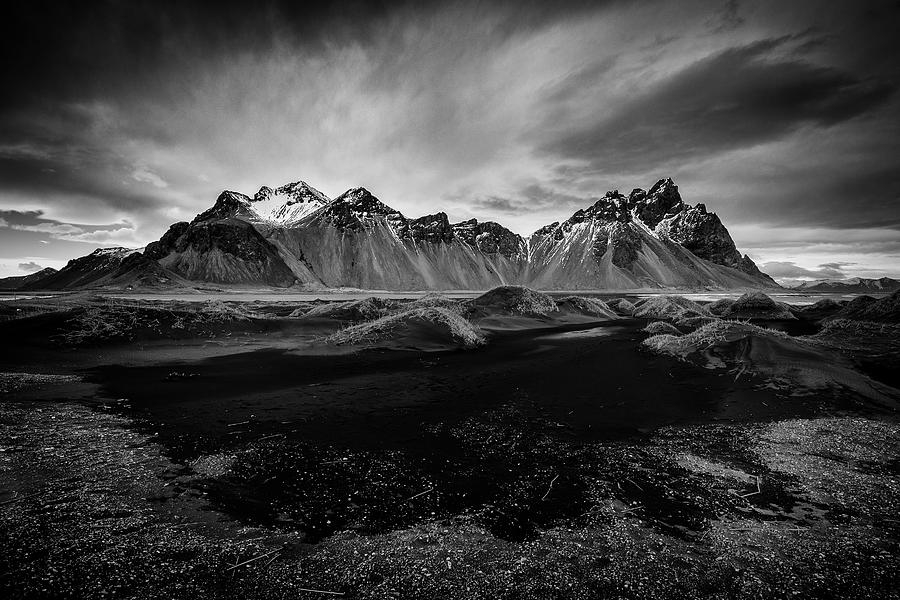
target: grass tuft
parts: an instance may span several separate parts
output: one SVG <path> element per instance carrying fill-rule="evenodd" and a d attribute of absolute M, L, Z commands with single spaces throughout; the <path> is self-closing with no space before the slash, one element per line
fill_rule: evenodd
<path fill-rule="evenodd" d="M 522 286 L 499 286 L 474 299 L 471 304 L 473 309 L 488 309 L 497 310 L 511 314 L 526 316 L 546 316 L 553 312 L 557 311 L 557 306 L 553 299 L 547 295 Z"/>
<path fill-rule="evenodd" d="M 654 335 L 667 334 L 681 337 L 682 333 L 676 326 L 664 321 L 656 321 L 650 323 L 642 329 L 645 332 Z"/>
<path fill-rule="evenodd" d="M 425 307 L 406 310 L 384 316 L 372 321 L 362 323 L 345 328 L 329 336 L 325 341 L 340 345 L 352 344 L 353 345 L 374 343 L 389 338 L 402 329 L 416 322 L 432 324 L 447 327 L 451 337 L 467 347 L 475 347 L 484 343 L 485 338 L 477 327 L 458 313 L 450 309 L 439 307 Z"/>
<path fill-rule="evenodd" d="M 636 304 L 633 316 L 641 318 L 675 321 L 682 318 L 703 316 L 710 317 L 710 312 L 704 307 L 699 304 L 681 296 L 658 296 L 642 300 Z"/>

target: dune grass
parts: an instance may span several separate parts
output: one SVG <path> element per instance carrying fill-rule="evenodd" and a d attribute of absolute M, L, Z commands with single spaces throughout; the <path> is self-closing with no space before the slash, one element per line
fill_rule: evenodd
<path fill-rule="evenodd" d="M 614 310 L 601 300 L 594 298 L 572 295 L 555 301 L 558 308 L 569 307 L 582 314 L 593 316 L 602 316 L 610 318 L 618 318 Z"/>
<path fill-rule="evenodd" d="M 722 316 L 731 308 L 735 301 L 727 298 L 721 298 L 723 299 L 716 300 L 706 305 L 705 308 L 712 314 L 716 316 Z"/>
<path fill-rule="evenodd" d="M 703 306 L 684 297 L 667 295 L 654 297 L 642 300 L 636 304 L 633 316 L 641 318 L 675 321 L 681 318 L 702 316 L 707 318 L 713 315 Z"/>
<path fill-rule="evenodd" d="M 631 302 L 626 299 L 622 298 L 623 299 L 614 300 L 609 302 L 608 306 L 620 314 L 629 316 L 633 315 L 635 309 L 635 305 Z"/>
<path fill-rule="evenodd" d="M 446 327 L 452 339 L 462 343 L 465 347 L 475 347 L 484 343 L 485 338 L 478 328 L 457 312 L 444 307 L 420 307 L 389 314 L 374 320 L 346 327 L 326 338 L 327 342 L 339 345 L 364 345 L 384 340 L 396 335 L 403 329 L 416 322 L 423 322 Z"/>
<path fill-rule="evenodd" d="M 558 310 L 556 303 L 550 296 L 522 286 L 499 286 L 474 299 L 471 304 L 473 309 L 484 309 L 498 311 L 516 315 L 529 316 L 546 316 Z"/>
<path fill-rule="evenodd" d="M 744 293 L 729 306 L 721 311 L 720 316 L 729 317 L 750 318 L 791 319 L 795 318 L 788 305 L 776 301 L 762 292 Z"/>
<path fill-rule="evenodd" d="M 204 335 L 213 334 L 230 324 L 251 322 L 262 319 L 262 316 L 246 308 L 233 306 L 214 299 L 197 307 L 165 307 L 140 305 L 132 303 L 112 302 L 75 309 L 65 323 L 61 332 L 52 339 L 65 345 L 78 346 L 117 341 L 132 341 L 142 337 L 153 338 L 182 335 Z"/>
<path fill-rule="evenodd" d="M 664 333 L 651 336 L 642 342 L 642 346 L 659 353 L 684 358 L 692 353 L 705 350 L 715 345 L 732 341 L 752 335 L 788 338 L 786 333 L 738 321 L 716 320 L 708 323 L 692 332 L 678 336 Z"/>
<path fill-rule="evenodd" d="M 404 305 L 402 310 L 434 307 L 435 308 L 443 308 L 461 314 L 465 308 L 463 303 L 436 292 L 431 292 L 421 297 L 411 301 Z"/>
<path fill-rule="evenodd" d="M 664 321 L 656 321 L 650 323 L 641 330 L 645 332 L 653 335 L 668 334 L 681 337 L 682 333 L 676 326 Z"/>
<path fill-rule="evenodd" d="M 305 319 L 312 318 L 333 318 L 341 320 L 362 321 L 376 319 L 385 315 L 398 308 L 399 304 L 393 300 L 375 297 L 369 297 L 364 299 L 341 302 L 331 302 L 314 307 L 298 316 Z"/>

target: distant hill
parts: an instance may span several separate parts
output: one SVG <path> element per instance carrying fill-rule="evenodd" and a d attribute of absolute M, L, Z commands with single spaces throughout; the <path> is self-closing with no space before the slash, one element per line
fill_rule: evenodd
<path fill-rule="evenodd" d="M 17 290 L 40 281 L 58 272 L 55 268 L 48 267 L 29 275 L 0 278 L 0 290 Z"/>
<path fill-rule="evenodd" d="M 796 286 L 794 289 L 799 290 L 815 292 L 872 293 L 870 292 L 883 293 L 890 293 L 900 289 L 900 280 L 884 277 L 876 279 L 858 278 L 852 278 L 843 280 L 837 279 L 828 279 L 804 282 Z"/>

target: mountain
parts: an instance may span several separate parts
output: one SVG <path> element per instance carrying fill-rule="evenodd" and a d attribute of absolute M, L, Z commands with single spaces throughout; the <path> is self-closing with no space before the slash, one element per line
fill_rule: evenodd
<path fill-rule="evenodd" d="M 0 278 L 0 290 L 17 290 L 41 280 L 48 276 L 57 272 L 55 268 L 48 267 L 29 275 Z"/>
<path fill-rule="evenodd" d="M 231 192 L 223 192 L 213 207 L 195 218 L 191 223 L 182 222 L 172 225 L 159 241 L 148 244 L 144 253 L 145 257 L 158 263 L 162 268 L 187 280 L 240 284 L 259 284 L 283 287 L 292 285 L 296 277 L 275 249 L 263 236 L 253 223 L 260 216 L 242 201 L 248 198 Z"/>
<path fill-rule="evenodd" d="M 364 188 L 355 188 L 346 192 L 322 209 L 299 222 L 296 227 L 271 230 L 267 237 L 283 256 L 297 258 L 303 268 L 293 269 L 301 283 L 317 283 L 329 287 L 350 287 L 370 289 L 482 289 L 517 280 L 527 259 L 525 244 L 521 237 L 495 223 L 466 222 L 450 225 L 447 215 L 441 212 L 411 220 L 380 201 Z"/>
<path fill-rule="evenodd" d="M 207 221 L 215 218 L 236 217 L 259 225 L 282 226 L 289 226 L 328 204 L 329 198 L 303 181 L 299 181 L 273 189 L 263 185 L 252 198 L 240 193 L 231 191 L 222 192 L 213 207 L 197 216 L 194 221 Z"/>
<path fill-rule="evenodd" d="M 871 292 L 880 293 L 889 293 L 900 289 L 900 280 L 884 277 L 876 279 L 859 278 L 839 279 L 827 279 L 804 282 L 793 288 L 797 290 L 816 292 L 861 293 Z"/>
<path fill-rule="evenodd" d="M 164 269 L 158 262 L 149 259 L 138 249 L 131 249 L 122 247 L 100 248 L 85 256 L 71 260 L 60 270 L 22 286 L 21 290 L 49 290 L 107 286 L 122 287 L 132 286 L 153 287 L 186 283 L 178 277 Z"/>
<path fill-rule="evenodd" d="M 332 200 L 302 181 L 275 188 L 263 187 L 252 197 L 233 191 L 222 191 L 213 206 L 188 222 L 176 223 L 157 241 L 133 258 L 122 249 L 99 251 L 70 263 L 52 281 L 54 286 L 142 284 L 154 285 L 197 282 L 284 287 L 329 288 L 343 287 L 390 290 L 448 289 L 484 289 L 504 284 L 520 284 L 543 289 L 732 288 L 778 287 L 745 255 L 741 256 L 722 221 L 701 204 L 692 207 L 684 203 L 673 180 L 665 178 L 646 191 L 637 189 L 627 196 L 611 191 L 587 209 L 579 210 L 566 221 L 545 226 L 526 239 L 499 224 L 472 219 L 452 224 L 444 212 L 409 219 L 362 188 L 353 188 Z"/>
<path fill-rule="evenodd" d="M 581 288 L 620 289 L 651 287 L 711 287 L 715 288 L 778 287 L 774 280 L 762 273 L 748 256 L 740 254 L 721 220 L 701 203 L 691 207 L 684 203 L 673 180 L 659 180 L 648 192 L 636 188 L 627 197 L 617 191 L 609 192 L 589 208 L 576 211 L 568 220 L 542 227 L 529 238 L 530 255 L 528 280 L 538 289 L 577 289 Z"/>

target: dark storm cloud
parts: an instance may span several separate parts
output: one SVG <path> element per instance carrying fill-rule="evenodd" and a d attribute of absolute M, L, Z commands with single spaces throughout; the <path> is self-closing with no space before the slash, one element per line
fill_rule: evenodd
<path fill-rule="evenodd" d="M 3 57 L 15 57 L 2 63 L 3 81 L 15 83 L 17 93 L 0 95 L 0 107 L 21 106 L 50 99 L 116 94 L 139 94 L 148 86 L 163 84 L 177 68 L 249 52 L 264 52 L 283 42 L 313 54 L 340 44 L 376 44 L 389 31 L 388 24 L 396 15 L 413 14 L 426 20 L 439 10 L 476 10 L 507 15 L 498 22 L 493 34 L 501 36 L 546 25 L 548 21 L 598 9 L 607 2 L 580 0 L 553 2 L 508 0 L 490 5 L 474 2 L 442 2 L 427 0 L 307 2 L 284 0 L 239 1 L 111 0 L 32 0 L 4 5 L 0 46 Z"/>
<path fill-rule="evenodd" d="M 745 20 L 740 14 L 741 6 L 739 0 L 728 0 L 723 6 L 719 13 L 709 20 L 708 24 L 714 33 L 721 33 L 735 30 L 744 24 Z"/>
<path fill-rule="evenodd" d="M 363 36 L 368 29 L 364 24 L 386 13 L 388 6 L 380 2 L 234 2 L 151 0 L 100 0 L 89 2 L 66 0 L 35 0 L 28 2 L 16 2 L 4 7 L 3 35 L 0 43 L 4 56 L 25 57 L 4 64 L 5 81 L 18 81 L 19 94 L 2 96 L 5 104 L 21 105 L 50 97 L 92 96 L 100 94 L 131 92 L 136 84 L 161 83 L 171 68 L 273 45 L 276 33 L 287 32 L 310 47 L 322 43 L 322 31 L 329 30 L 336 36 Z"/>
<path fill-rule="evenodd" d="M 805 188 L 798 190 L 793 202 L 778 201 L 774 198 L 762 198 L 757 202 L 758 210 L 768 209 L 792 218 L 794 222 L 839 229 L 877 227 L 900 230 L 900 172 L 897 168 L 887 165 L 870 171 L 860 167 L 860 172 L 849 172 L 834 174 L 829 178 L 810 179 Z"/>
<path fill-rule="evenodd" d="M 84 148 L 38 148 L 25 147 L 16 149 L 16 156 L 4 155 L 0 148 L 0 179 L 3 183 L 2 196 L 12 204 L 34 205 L 36 197 L 46 206 L 54 206 L 67 214 L 78 213 L 79 205 L 87 218 L 106 220 L 109 214 L 127 214 L 157 221 L 162 226 L 172 219 L 163 214 L 170 206 L 172 199 L 165 180 L 148 168 Z M 0 216 L 7 216 L 7 211 L 0 211 Z"/>
<path fill-rule="evenodd" d="M 565 217 L 611 188 L 645 187 L 660 177 L 674 176 L 687 202 L 704 202 L 719 213 L 739 242 L 761 255 L 764 240 L 781 254 L 765 254 L 765 260 L 791 262 L 816 271 L 826 262 L 860 262 L 860 253 L 877 251 L 887 265 L 898 252 L 888 247 L 900 226 L 897 109 L 897 4 L 892 1 L 845 3 L 754 1 L 656 1 L 351 2 L 104 0 L 89 2 L 37 0 L 9 3 L 0 19 L 0 71 L 7 89 L 0 99 L 0 210 L 41 211 L 40 222 L 16 225 L 53 231 L 3 228 L 0 240 L 4 266 L 30 261 L 52 265 L 98 244 L 140 245 L 160 236 L 169 224 L 205 210 L 223 188 L 249 192 L 303 178 L 332 196 L 364 184 L 386 202 L 411 215 L 445 210 L 454 218 L 497 219 L 522 234 Z M 778 227 L 804 237 L 801 246 L 779 246 Z M 850 244 L 842 239 L 860 227 L 879 230 Z"/>
<path fill-rule="evenodd" d="M 606 172 L 643 170 L 648 165 L 682 163 L 726 151 L 779 139 L 804 125 L 831 126 L 864 114 L 883 104 L 895 90 L 891 83 L 861 79 L 832 68 L 814 65 L 784 51 L 789 38 L 765 40 L 726 50 L 696 62 L 643 93 L 639 93 L 610 114 L 589 126 L 566 132 L 544 145 L 544 150 L 560 157 L 585 161 L 588 169 Z"/>
<path fill-rule="evenodd" d="M 134 228 L 132 224 L 126 221 L 107 225 L 91 225 L 61 222 L 57 220 L 44 218 L 42 211 L 28 211 L 0 210 L 0 232 L 7 230 L 37 234 L 42 238 L 47 237 L 67 241 L 107 243 L 133 233 Z"/>
<path fill-rule="evenodd" d="M 508 37 L 598 9 L 611 2 L 479 2 L 363 1 L 310 3 L 283 1 L 244 2 L 100 1 L 88 3 L 38 0 L 4 7 L 0 50 L 19 59 L 2 62 L 3 81 L 15 82 L 15 92 L 0 95 L 0 198 L 13 205 L 18 198 L 40 198 L 40 203 L 83 203 L 141 215 L 162 230 L 171 219 L 159 213 L 192 197 L 190 210 L 200 210 L 226 181 L 205 184 L 204 165 L 231 172 L 251 169 L 268 158 L 261 152 L 256 165 L 241 165 L 260 148 L 288 141 L 267 136 L 267 128 L 284 137 L 285 126 L 274 124 L 275 118 L 290 122 L 294 108 L 288 105 L 298 86 L 308 88 L 323 112 L 338 114 L 365 104 L 367 93 L 393 94 L 415 75 L 432 91 L 413 90 L 420 98 L 416 111 L 423 122 L 410 124 L 405 133 L 381 131 L 380 144 L 409 147 L 409 127 L 418 127 L 420 138 L 454 130 L 465 110 L 439 87 L 444 74 L 433 66 L 436 59 L 453 69 L 455 57 L 452 43 L 472 22 L 488 24 L 481 34 L 486 55 Z M 420 28 L 430 51 L 408 48 L 411 26 L 434 21 L 441 26 Z M 308 131 L 300 135 L 312 144 L 324 144 L 329 136 Z M 345 103 L 336 96 L 339 86 L 359 86 Z M 385 130 L 395 115 L 385 115 L 367 124 Z M 317 82 L 305 76 L 309 70 L 334 74 Z M 194 157 L 177 156 L 187 145 L 196 148 Z M 223 122 L 239 134 L 225 140 Z M 464 154 L 448 145 L 448 161 Z M 355 70 L 365 67 L 370 73 L 360 80 Z M 354 62 L 355 50 L 371 64 Z M 160 172 L 167 163 L 180 173 Z M 255 180 L 256 185 L 280 182 Z"/>

